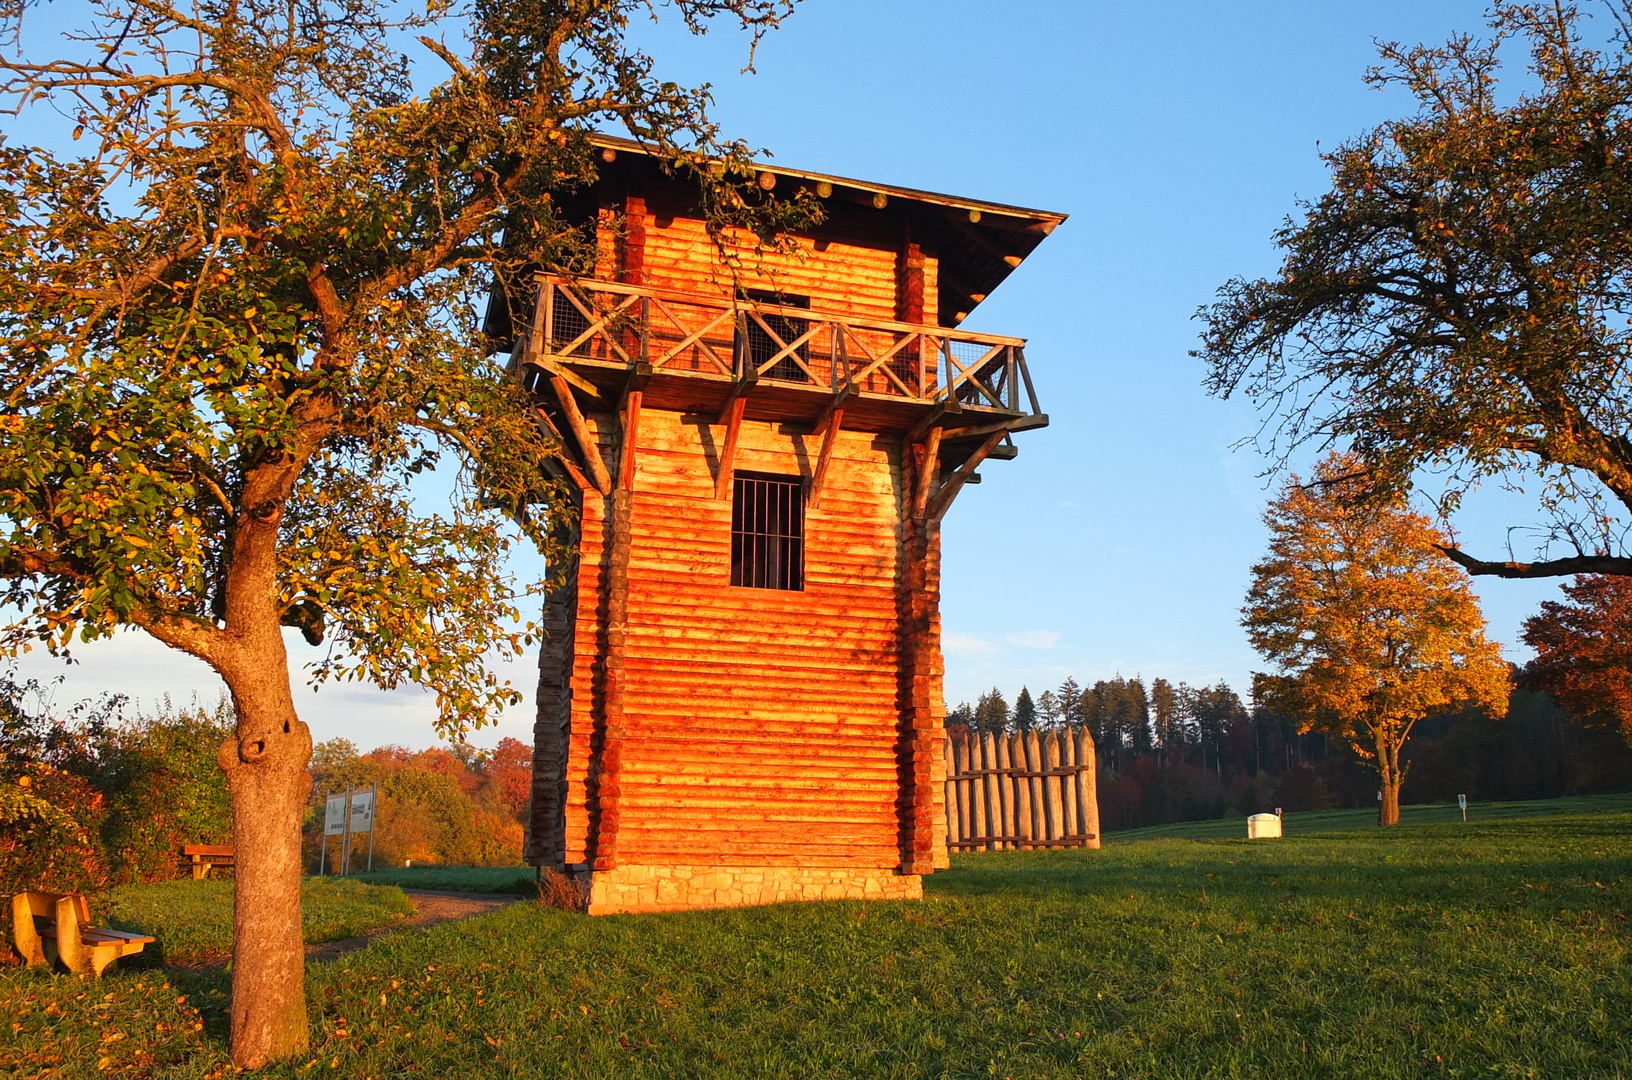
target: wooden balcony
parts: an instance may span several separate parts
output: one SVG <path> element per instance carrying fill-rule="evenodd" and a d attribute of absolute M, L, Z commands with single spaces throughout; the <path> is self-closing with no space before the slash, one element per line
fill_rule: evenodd
<path fill-rule="evenodd" d="M 625 390 L 640 386 L 646 406 L 714 418 L 744 398 L 747 418 L 808 428 L 842 402 L 845 428 L 919 438 L 936 425 L 948 441 L 1046 426 L 1025 362 L 1024 339 L 888 321 L 861 319 L 769 303 L 680 293 L 602 281 L 542 276 L 531 324 L 515 343 L 512 361 L 525 379 L 558 374 L 587 399 L 588 411 L 616 409 Z"/>

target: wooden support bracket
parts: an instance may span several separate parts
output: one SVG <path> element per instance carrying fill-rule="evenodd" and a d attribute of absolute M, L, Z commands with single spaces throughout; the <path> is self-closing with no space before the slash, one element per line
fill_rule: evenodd
<path fill-rule="evenodd" d="M 938 521 L 945 515 L 957 493 L 979 465 L 997 446 L 1007 434 L 1001 431 L 990 434 L 983 443 L 945 483 L 929 502 L 925 512 L 929 520 Z"/>
<path fill-rule="evenodd" d="M 843 408 L 831 408 L 823 413 L 827 417 L 817 464 L 812 481 L 809 505 L 814 508 L 818 506 L 830 463 L 833 450 L 841 429 L 843 414 Z"/>
<path fill-rule="evenodd" d="M 729 402 L 726 416 L 722 417 L 722 421 L 727 427 L 725 439 L 720 455 L 719 470 L 716 480 L 715 499 L 725 499 L 731 495 L 734 475 L 734 459 L 738 443 L 741 423 L 747 402 L 745 397 L 736 396 Z"/>
<path fill-rule="evenodd" d="M 538 355 L 530 356 L 525 363 L 538 369 L 551 378 L 560 378 L 592 398 L 600 399 L 600 391 L 595 385 L 554 360 Z"/>
<path fill-rule="evenodd" d="M 915 452 L 921 455 L 917 463 L 917 479 L 913 499 L 913 513 L 915 517 L 924 517 L 937 476 L 939 465 L 939 452 L 942 439 L 942 429 L 938 427 L 930 427 L 927 438 L 920 448 L 914 443 Z"/>
<path fill-rule="evenodd" d="M 613 489 L 612 481 L 600 453 L 597 440 L 590 431 L 567 380 L 559 375 L 552 375 L 549 381 L 553 391 L 561 405 L 573 434 L 579 445 L 579 450 L 589 469 L 589 474 L 593 479 L 593 487 L 604 496 L 609 496 Z"/>
<path fill-rule="evenodd" d="M 581 492 L 592 490 L 593 485 L 576 463 L 564 454 L 546 460 L 546 469 L 553 473 L 557 470 Z M 542 407 L 535 405 L 533 409 L 534 420 L 543 431 L 557 441 L 565 452 L 568 447 L 567 441 Z"/>

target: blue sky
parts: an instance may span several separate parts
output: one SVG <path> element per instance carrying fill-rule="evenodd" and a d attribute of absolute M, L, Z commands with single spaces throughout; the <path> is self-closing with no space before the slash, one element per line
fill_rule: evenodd
<path fill-rule="evenodd" d="M 1200 683 L 1225 679 L 1244 691 L 1255 659 L 1236 621 L 1250 566 L 1262 551 L 1263 461 L 1230 445 L 1256 427 L 1244 405 L 1210 399 L 1201 391 L 1192 315 L 1229 276 L 1267 274 L 1277 263 L 1268 236 L 1301 197 L 1316 197 L 1325 187 L 1318 147 L 1331 147 L 1410 107 L 1404 98 L 1362 84 L 1377 39 L 1440 41 L 1455 29 L 1480 30 L 1484 2 L 1239 3 L 966 2 L 962 0 L 808 0 L 784 29 L 760 46 L 757 75 L 740 75 L 746 42 L 730 34 L 697 41 L 665 27 L 640 28 L 669 78 L 712 82 L 724 127 L 791 166 L 1066 212 L 1072 216 L 964 325 L 1029 338 L 1027 356 L 1051 427 L 1018 437 L 1020 457 L 982 468 L 984 483 L 961 494 L 944 527 L 943 607 L 948 701 L 972 698 L 987 687 L 1038 692 L 1072 674 L 1080 684 L 1120 673 Z M 82 650 L 63 698 L 114 688 L 150 701 L 159 695 L 215 697 L 221 685 L 202 664 L 129 634 Z M 317 737 L 425 745 L 433 739 L 430 700 L 413 689 L 390 694 L 348 685 L 295 698 Z M 1476 554 L 1497 555 L 1510 525 L 1534 520 L 1525 500 L 1493 492 L 1474 498 L 1459 521 L 1462 541 Z M 1477 582 L 1494 637 L 1519 661 L 1518 626 L 1557 583 Z M 507 734 L 530 740 L 531 698 L 473 739 L 484 746 Z M 24 670 L 49 675 L 61 667 L 34 655 Z M 532 673 L 524 663 L 510 677 L 530 694 Z M 290 643 L 295 663 L 308 658 L 297 636 Z"/>

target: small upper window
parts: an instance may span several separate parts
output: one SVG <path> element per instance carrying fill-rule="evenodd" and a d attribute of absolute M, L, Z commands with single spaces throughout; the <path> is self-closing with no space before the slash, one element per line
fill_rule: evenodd
<path fill-rule="evenodd" d="M 739 472 L 734 478 L 732 527 L 731 585 L 786 590 L 803 590 L 804 508 L 804 486 L 801 478 Z"/>

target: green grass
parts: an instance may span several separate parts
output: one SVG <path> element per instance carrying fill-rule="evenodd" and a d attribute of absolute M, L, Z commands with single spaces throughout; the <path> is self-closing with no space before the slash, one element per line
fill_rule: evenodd
<path fill-rule="evenodd" d="M 1468 823 L 1409 823 L 1391 830 L 1296 836 L 1277 842 L 1162 840 L 1088 851 L 975 854 L 931 879 L 928 902 L 785 905 L 756 909 L 590 919 L 520 904 L 479 919 L 386 935 L 365 950 L 310 969 L 313 1052 L 265 1076 L 652 1077 L 1632 1077 L 1632 811 L 1623 808 Z M 125 972 L 96 983 L 0 971 L 0 1074 L 59 1060 L 64 1076 L 118 1075 L 209 1077 L 224 1065 L 223 974 Z"/>
<path fill-rule="evenodd" d="M 158 940 L 147 948 L 164 961 L 190 961 L 229 954 L 232 946 L 233 881 L 221 879 L 198 881 L 188 879 L 150 884 L 119 886 L 109 892 L 108 921 L 112 927 L 151 934 Z M 400 888 L 367 884 L 353 880 L 307 878 L 302 881 L 302 925 L 307 943 L 327 942 L 357 936 L 414 911 Z"/>
<path fill-rule="evenodd" d="M 459 867 L 427 866 L 420 867 L 383 869 L 351 875 L 357 879 L 373 883 L 393 885 L 400 888 L 463 891 L 485 893 L 504 893 L 536 896 L 535 870 L 529 866 L 493 867 Z"/>
<path fill-rule="evenodd" d="M 1469 803 L 1467 821 L 1471 824 L 1514 821 L 1526 818 L 1614 811 L 1632 811 L 1632 793 L 1624 793 L 1526 801 Z M 1181 822 L 1105 833 L 1104 841 L 1113 843 L 1165 838 L 1204 839 L 1246 837 L 1246 819 L 1238 815 L 1221 819 Z M 1285 837 L 1376 829 L 1377 825 L 1376 809 L 1359 809 L 1288 813 L 1282 818 Z M 1463 822 L 1461 809 L 1455 803 L 1401 806 L 1401 825 Z"/>

